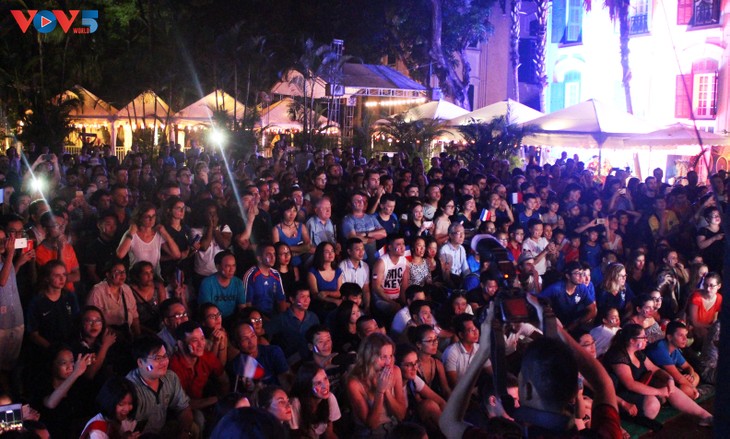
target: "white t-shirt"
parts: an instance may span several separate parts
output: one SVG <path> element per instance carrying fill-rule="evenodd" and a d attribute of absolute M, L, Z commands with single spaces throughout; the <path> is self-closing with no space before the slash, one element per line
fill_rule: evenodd
<path fill-rule="evenodd" d="M 606 353 L 610 346 L 612 340 L 615 335 L 621 328 L 619 327 L 613 328 L 609 328 L 604 325 L 599 325 L 591 330 L 590 334 L 593 338 L 595 342 L 596 355 L 599 357 Z"/>
<path fill-rule="evenodd" d="M 290 422 L 290 426 L 292 430 L 298 430 L 301 422 L 301 404 L 298 398 L 292 398 L 291 401 L 292 415 L 292 419 Z M 328 397 L 329 409 L 329 422 L 335 422 L 341 418 L 341 414 L 337 400 L 334 394 L 330 393 Z M 321 423 L 313 426 L 314 432 L 317 436 L 323 435 L 327 428 L 328 423 Z"/>
<path fill-rule="evenodd" d="M 515 352 L 516 352 L 519 341 L 530 336 L 536 332 L 542 334 L 540 330 L 530 323 L 525 322 L 520 324 L 520 326 L 517 332 L 513 332 L 506 336 L 505 337 L 505 355 L 510 355 Z"/>
<path fill-rule="evenodd" d="M 215 239 L 212 240 L 209 246 L 206 250 L 200 250 L 195 253 L 194 260 L 194 271 L 201 276 L 209 276 L 217 272 L 214 261 L 214 258 L 216 254 L 224 250 L 224 249 L 220 247 Z M 202 237 L 204 233 L 204 229 L 198 228 L 191 228 L 191 236 L 195 237 L 199 235 Z M 223 225 L 222 229 L 219 225 L 219 230 L 223 233 L 231 233 L 231 228 L 227 225 Z"/>
<path fill-rule="evenodd" d="M 522 250 L 523 254 L 527 253 L 536 258 L 544 249 L 548 246 L 549 242 L 546 238 L 540 237 L 537 242 L 529 238 L 525 239 L 523 243 Z M 544 257 L 540 262 L 535 263 L 535 268 L 540 276 L 544 275 L 548 267 L 548 263 L 547 258 Z"/>
<path fill-rule="evenodd" d="M 391 332 L 397 335 L 403 334 L 412 318 L 408 307 L 402 307 L 395 315 L 391 327 Z"/>
<path fill-rule="evenodd" d="M 424 380 L 420 377 L 417 374 L 415 378 L 413 381 L 415 385 L 415 389 L 416 393 L 420 393 L 426 385 Z M 404 381 L 404 395 L 406 395 L 406 409 L 408 406 L 408 397 L 407 399 L 408 391 L 408 381 Z"/>
<path fill-rule="evenodd" d="M 120 433 L 133 432 L 136 427 L 137 421 L 130 419 L 121 422 L 121 429 Z M 110 439 L 107 433 L 100 430 L 94 429 L 89 432 L 89 439 Z M 89 420 L 84 428 L 84 432 L 94 422 L 98 421 L 102 421 L 106 422 L 104 416 L 100 413 L 95 416 Z"/>

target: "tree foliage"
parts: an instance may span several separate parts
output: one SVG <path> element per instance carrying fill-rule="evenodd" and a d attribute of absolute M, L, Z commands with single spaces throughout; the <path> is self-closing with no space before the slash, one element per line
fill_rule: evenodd
<path fill-rule="evenodd" d="M 449 152 L 462 158 L 467 162 L 480 161 L 486 164 L 491 161 L 501 159 L 508 159 L 517 153 L 524 137 L 535 130 L 528 125 L 522 126 L 508 123 L 508 116 L 499 116 L 488 122 L 477 122 L 473 120 L 468 125 L 457 127 L 467 142 L 467 147 L 453 146 Z"/>
<path fill-rule="evenodd" d="M 425 162 L 431 155 L 431 142 L 438 136 L 444 133 L 446 126 L 444 121 L 436 119 L 421 119 L 407 120 L 403 114 L 394 115 L 387 123 L 380 123 L 375 131 L 393 139 L 393 146 L 399 151 L 405 153 L 409 160 L 416 158 L 420 158 Z"/>

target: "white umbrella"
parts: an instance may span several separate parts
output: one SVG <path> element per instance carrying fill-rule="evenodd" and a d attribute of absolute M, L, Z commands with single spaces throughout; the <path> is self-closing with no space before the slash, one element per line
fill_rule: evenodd
<path fill-rule="evenodd" d="M 405 121 L 410 122 L 414 120 L 429 119 L 438 119 L 449 120 L 468 113 L 468 111 L 456 105 L 444 100 L 438 100 L 425 103 L 412 108 L 405 112 Z"/>
<path fill-rule="evenodd" d="M 448 124 L 452 126 L 467 125 L 473 123 L 491 122 L 495 117 L 506 116 L 508 124 L 521 123 L 525 123 L 531 121 L 544 115 L 544 114 L 514 100 L 509 99 L 494 103 L 453 119 L 449 120 Z"/>
<path fill-rule="evenodd" d="M 689 146 L 700 146 L 700 139 L 703 146 L 730 146 L 730 137 L 704 131 L 695 131 L 695 127 L 679 123 L 675 123 L 664 128 L 644 134 L 633 136 L 624 140 L 624 145 L 637 147 L 644 146 L 648 146 L 654 149 L 669 149 L 674 150 L 678 146 L 688 145 Z"/>

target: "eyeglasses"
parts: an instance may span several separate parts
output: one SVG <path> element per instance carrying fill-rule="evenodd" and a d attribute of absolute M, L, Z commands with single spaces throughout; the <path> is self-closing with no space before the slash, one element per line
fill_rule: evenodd
<path fill-rule="evenodd" d="M 638 337 L 633 337 L 634 339 L 639 340 L 645 340 L 649 338 L 646 336 L 636 336 Z"/>
<path fill-rule="evenodd" d="M 84 324 L 93 325 L 102 324 L 104 320 L 100 319 L 84 319 L 83 322 Z"/>
<path fill-rule="evenodd" d="M 222 313 L 221 312 L 217 312 L 219 313 L 211 314 L 206 316 L 206 319 L 217 319 L 222 317 Z"/>
<path fill-rule="evenodd" d="M 163 355 L 160 355 L 148 356 L 147 359 L 156 362 L 161 362 L 167 360 L 169 360 L 169 355 L 167 354 Z"/>
<path fill-rule="evenodd" d="M 174 319 L 178 320 L 181 319 L 188 317 L 188 313 L 186 312 L 182 313 L 174 314 L 167 316 L 167 318 Z"/>
<path fill-rule="evenodd" d="M 401 363 L 404 368 L 416 368 L 420 365 L 420 361 L 416 361 L 414 362 Z"/>
<path fill-rule="evenodd" d="M 581 271 L 575 271 L 570 273 L 571 275 L 581 277 L 585 275 L 585 273 Z"/>
<path fill-rule="evenodd" d="M 425 344 L 436 344 L 438 343 L 438 339 L 436 338 L 432 339 L 430 339 L 422 340 L 422 343 Z"/>
<path fill-rule="evenodd" d="M 706 287 L 709 288 L 715 288 L 720 286 L 720 284 L 708 284 L 710 283 L 706 284 Z"/>
<path fill-rule="evenodd" d="M 111 272 L 112 276 L 119 276 L 126 275 L 126 271 L 124 270 L 114 270 Z"/>
<path fill-rule="evenodd" d="M 251 321 L 251 323 L 255 324 L 262 323 L 263 319 L 264 318 L 253 318 L 249 320 Z"/>

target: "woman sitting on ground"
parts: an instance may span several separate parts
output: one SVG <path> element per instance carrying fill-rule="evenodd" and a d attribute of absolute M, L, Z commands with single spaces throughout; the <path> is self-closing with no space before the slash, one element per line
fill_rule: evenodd
<path fill-rule="evenodd" d="M 439 340 L 433 328 L 429 325 L 420 325 L 414 328 L 410 328 L 408 332 L 409 340 L 416 348 L 418 353 L 419 367 L 418 374 L 428 386 L 443 398 L 447 400 L 451 393 L 451 389 L 445 374 L 444 365 L 438 357 L 438 348 Z"/>
<path fill-rule="evenodd" d="M 398 346 L 396 353 L 396 362 L 399 366 L 402 374 L 407 412 L 406 417 L 406 421 L 412 421 L 424 424 L 430 432 L 439 432 L 438 421 L 446 404 L 445 400 L 431 389 L 418 375 L 420 363 L 417 350 L 413 345 L 407 344 L 403 344 Z"/>
<path fill-rule="evenodd" d="M 708 329 L 718 318 L 719 312 L 722 302 L 722 296 L 719 292 L 722 285 L 722 281 L 721 277 L 718 273 L 712 272 L 706 275 L 704 281 L 704 288 L 693 293 L 688 302 L 688 322 L 692 327 L 693 335 L 701 342 L 707 338 Z"/>
<path fill-rule="evenodd" d="M 643 328 L 639 324 L 629 323 L 622 328 L 615 336 L 611 347 L 605 355 L 603 361 L 606 367 L 617 379 L 617 395 L 627 402 L 636 405 L 642 415 L 653 420 L 658 414 L 663 400 L 668 400 L 673 407 L 682 412 L 699 418 L 701 426 L 711 426 L 714 418 L 710 413 L 698 405 L 683 392 L 676 387 L 674 381 L 669 374 L 652 363 L 643 352 L 647 343 L 647 337 Z"/>
<path fill-rule="evenodd" d="M 133 385 L 128 381 L 120 377 L 111 377 L 102 387 L 96 398 L 97 405 L 101 412 L 89 420 L 81 435 L 81 439 L 135 438 L 136 422 L 133 417 L 136 405 L 136 395 Z"/>
<path fill-rule="evenodd" d="M 634 315 L 629 318 L 628 322 L 640 325 L 645 330 L 647 338 L 647 345 L 663 339 L 665 335 L 664 332 L 654 316 L 656 309 L 655 307 L 656 303 L 655 298 L 648 294 L 642 294 L 634 299 L 635 307 Z"/>

